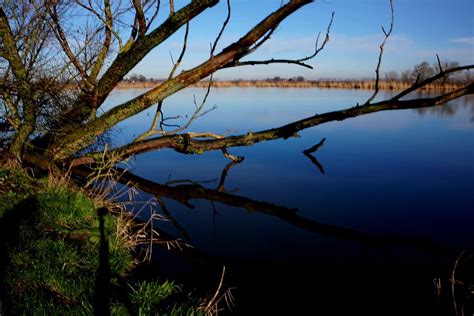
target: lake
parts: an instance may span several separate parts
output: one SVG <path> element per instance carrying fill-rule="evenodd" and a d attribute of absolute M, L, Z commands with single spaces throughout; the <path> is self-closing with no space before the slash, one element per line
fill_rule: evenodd
<path fill-rule="evenodd" d="M 223 184 L 222 173 L 230 161 L 220 152 L 209 152 L 199 155 L 183 155 L 168 149 L 136 156 L 126 167 L 138 176 L 177 188 L 191 197 L 187 206 L 163 192 L 154 192 L 162 197 L 165 213 L 172 215 L 173 220 L 157 220 L 155 225 L 164 232 L 182 239 L 194 248 L 169 251 L 163 247 L 154 247 L 152 264 L 143 273 L 171 278 L 202 291 L 213 292 L 219 282 L 223 265 L 227 267 L 223 287 L 237 287 L 232 292 L 236 300 L 233 312 L 239 314 L 281 314 L 328 315 L 340 314 L 385 315 L 449 315 L 454 311 L 450 280 L 456 260 L 462 250 L 473 250 L 474 243 L 474 97 L 464 97 L 441 107 L 418 110 L 388 111 L 313 127 L 299 133 L 301 137 L 260 143 L 250 147 L 230 148 L 229 153 L 245 157 L 244 161 L 228 166 Z M 207 103 L 208 109 L 215 105 L 217 109 L 196 120 L 189 131 L 240 134 L 279 126 L 308 116 L 362 104 L 372 91 L 331 89 L 226 88 L 212 90 Z M 163 109 L 166 117 L 181 115 L 181 119 L 166 121 L 175 124 L 183 124 L 194 109 L 193 96 L 200 102 L 206 89 L 190 88 L 166 100 Z M 124 144 L 148 129 L 154 114 L 153 108 L 124 122 L 113 133 L 114 145 Z M 108 100 L 104 109 L 139 94 L 144 90 L 115 90 Z M 324 139 L 326 143 L 309 157 L 301 153 Z M 141 193 L 135 201 L 153 201 L 153 194 Z M 379 94 L 379 99 L 390 97 L 390 91 Z M 146 209 L 139 215 L 145 218 L 150 210 Z M 435 285 L 439 278 L 441 282 L 440 293 Z M 463 304 L 462 297 L 456 299 L 457 305 Z M 157 204 L 155 210 L 164 213 Z"/>

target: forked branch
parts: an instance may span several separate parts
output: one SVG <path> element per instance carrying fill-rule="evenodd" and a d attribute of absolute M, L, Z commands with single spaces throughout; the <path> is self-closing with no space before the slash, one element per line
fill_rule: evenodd
<path fill-rule="evenodd" d="M 392 0 L 390 0 L 391 18 L 390 27 L 388 33 L 382 25 L 382 30 L 385 36 L 383 41 L 379 48 L 380 48 L 380 51 L 376 68 L 375 72 L 376 74 L 375 87 L 374 92 L 370 98 L 366 101 L 366 105 L 373 101 L 374 97 L 375 98 L 379 91 L 380 71 L 381 63 L 385 45 L 387 40 L 391 34 L 393 30 L 394 18 L 394 13 L 393 4 Z"/>
<path fill-rule="evenodd" d="M 335 12 L 332 12 L 331 18 L 327 28 L 326 34 L 323 43 L 319 46 L 320 33 L 318 33 L 315 44 L 315 49 L 314 53 L 308 56 L 298 59 L 276 59 L 274 58 L 266 60 L 256 61 L 242 61 L 238 60 L 226 66 L 227 67 L 247 66 L 275 64 L 276 63 L 290 64 L 294 64 L 311 69 L 314 67 L 304 62 L 314 58 L 323 50 L 325 46 L 329 41 L 330 37 L 329 36 L 334 17 Z M 250 49 L 249 50 L 246 55 L 250 54 L 252 52 L 259 46 L 269 39 L 271 35 L 276 28 L 271 30 L 263 40 L 256 44 L 254 48 Z"/>
<path fill-rule="evenodd" d="M 218 55 L 211 57 L 206 61 L 200 65 L 190 70 L 181 72 L 180 74 L 171 80 L 166 81 L 160 85 L 133 99 L 116 107 L 84 125 L 80 131 L 70 133 L 68 136 L 58 140 L 51 145 L 51 153 L 54 160 L 61 160 L 86 147 L 94 141 L 94 139 L 119 122 L 148 108 L 180 90 L 202 79 L 207 77 L 211 74 L 245 55 L 249 48 L 257 42 L 284 19 L 305 5 L 311 2 L 310 0 L 293 0 L 265 18 L 245 35 L 237 41 L 223 49 Z M 98 99 L 99 103 L 103 101 L 101 90 L 101 82 L 99 82 L 99 88 Z M 183 9 L 181 9 L 168 19 L 174 19 Z M 100 80 L 109 80 L 107 73 Z M 119 63 L 120 55 L 114 63 Z M 115 66 L 113 64 L 108 72 Z M 197 1 L 190 3 L 193 4 L 199 2 Z M 153 32 L 146 36 L 151 36 Z M 140 50 L 140 55 L 144 52 Z"/>

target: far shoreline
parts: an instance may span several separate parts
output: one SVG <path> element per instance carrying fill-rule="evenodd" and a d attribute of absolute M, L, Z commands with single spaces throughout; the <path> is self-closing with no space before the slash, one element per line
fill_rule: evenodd
<path fill-rule="evenodd" d="M 309 80 L 305 81 L 283 80 L 273 81 L 275 80 L 223 80 L 223 81 L 213 81 L 213 88 L 231 88 L 235 87 L 244 88 L 315 88 L 338 89 L 354 89 L 371 90 L 375 89 L 375 80 Z M 122 81 L 117 85 L 116 89 L 137 89 L 152 88 L 157 86 L 164 81 L 157 80 L 155 81 Z M 426 86 L 421 90 L 436 91 L 450 91 L 458 89 L 465 85 L 460 82 L 436 82 Z M 412 84 L 412 82 L 392 81 L 383 80 L 379 82 L 379 90 L 401 90 L 409 88 Z M 192 87 L 207 88 L 210 81 L 201 81 L 192 85 Z"/>

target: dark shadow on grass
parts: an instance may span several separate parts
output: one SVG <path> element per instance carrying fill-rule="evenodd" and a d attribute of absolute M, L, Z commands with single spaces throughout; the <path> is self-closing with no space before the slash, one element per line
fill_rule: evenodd
<path fill-rule="evenodd" d="M 109 253 L 110 253 L 108 241 L 105 231 L 105 217 L 108 213 L 107 209 L 103 207 L 98 210 L 99 220 L 100 241 L 99 256 L 99 266 L 97 270 L 96 277 L 94 301 L 94 311 L 95 315 L 110 315 L 110 294 L 111 286 L 110 288 L 111 270 L 109 260 Z"/>
<path fill-rule="evenodd" d="M 10 262 L 10 257 L 8 249 L 18 244 L 20 238 L 24 238 L 28 236 L 20 236 L 20 225 L 25 224 L 33 224 L 35 219 L 35 212 L 37 209 L 37 200 L 34 198 L 27 198 L 14 206 L 9 210 L 0 218 L 0 234 L 1 238 L 0 249 L 0 276 L 1 280 L 0 291 L 0 296 L 3 303 L 1 307 L 0 313 L 4 312 L 9 308 L 8 306 L 9 302 L 6 296 L 6 284 L 5 284 L 7 268 Z"/>

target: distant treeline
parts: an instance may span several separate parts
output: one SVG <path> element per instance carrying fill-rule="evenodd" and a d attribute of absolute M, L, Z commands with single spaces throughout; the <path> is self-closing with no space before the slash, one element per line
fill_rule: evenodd
<path fill-rule="evenodd" d="M 248 80 L 244 79 L 226 80 L 216 80 L 212 83 L 214 87 L 261 87 L 266 88 L 270 87 L 287 88 L 333 88 L 356 89 L 375 89 L 375 79 L 362 79 L 358 80 L 350 79 L 346 80 L 332 79 L 306 80 L 303 76 L 298 76 L 290 78 L 283 78 L 279 76 L 274 77 L 261 80 Z M 421 81 L 436 74 L 440 71 L 440 65 L 443 70 L 451 68 L 460 67 L 458 62 L 438 62 L 432 65 L 425 61 L 416 65 L 410 70 L 406 70 L 400 73 L 393 71 L 388 72 L 384 74 L 379 83 L 379 88 L 383 90 L 400 90 L 408 88 L 417 81 Z M 426 86 L 424 90 L 452 90 L 457 89 L 466 84 L 474 81 L 474 76 L 468 71 L 464 71 L 451 76 L 447 76 Z M 120 84 L 117 88 L 146 88 L 155 86 L 164 80 L 148 78 L 142 75 L 131 75 Z M 199 87 L 207 87 L 209 81 L 200 81 L 192 86 Z"/>

